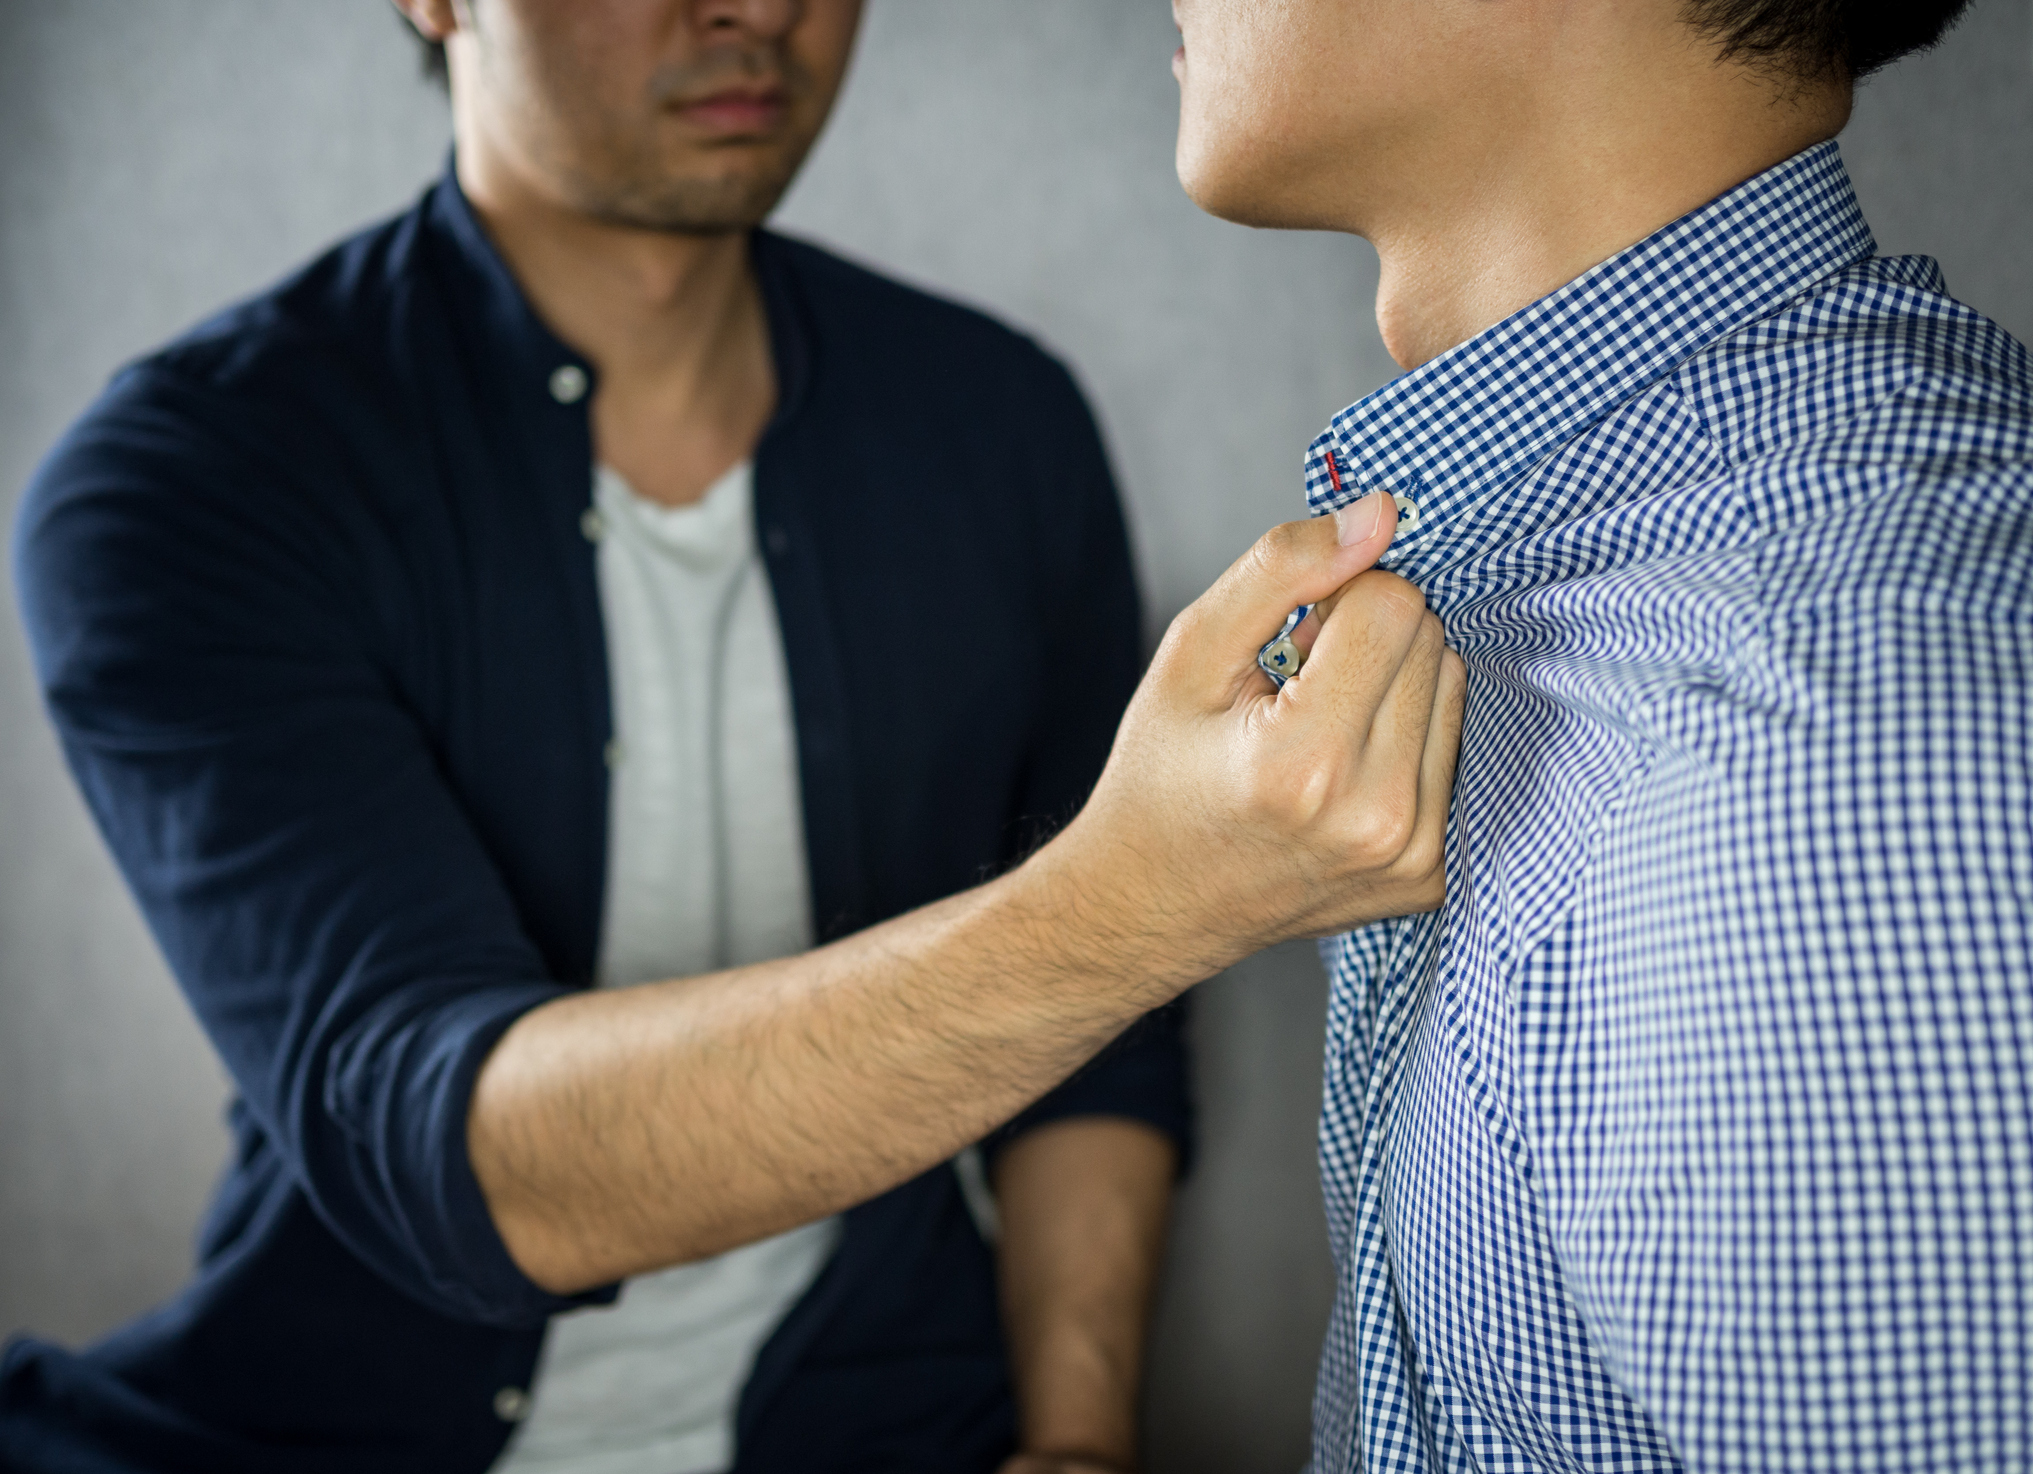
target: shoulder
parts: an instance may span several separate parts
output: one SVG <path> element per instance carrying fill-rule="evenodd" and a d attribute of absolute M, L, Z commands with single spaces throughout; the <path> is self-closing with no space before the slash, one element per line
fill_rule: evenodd
<path fill-rule="evenodd" d="M 1741 611 L 1740 629 L 1764 631 L 1740 650 L 1756 697 L 1795 711 L 1789 691 L 1823 713 L 1862 710 L 1878 693 L 1937 679 L 1955 662 L 2021 643 L 2033 627 L 2033 378 L 2026 348 L 2000 327 L 1949 294 L 1935 265 L 1922 257 L 1862 260 L 1688 357 L 1669 378 L 1670 389 L 1706 436 L 1716 470 L 1686 484 L 1688 516 L 1712 521 L 1716 541 L 1687 564 L 1662 565 L 1656 576 L 1692 599 Z M 1995 671 L 1969 679 L 1981 690 L 2024 694 Z"/>
<path fill-rule="evenodd" d="M 112 382 L 117 398 L 181 388 L 229 393 L 238 398 L 274 399 L 304 385 L 305 375 L 316 375 L 325 387 L 338 375 L 356 389 L 382 376 L 404 319 L 430 287 L 424 201 L 416 206 L 339 242 L 272 285 L 212 315 L 167 344 L 127 366 Z"/>
<path fill-rule="evenodd" d="M 31 484 L 21 512 L 25 531 L 53 505 L 113 481 L 171 484 L 187 481 L 217 493 L 286 472 L 336 454 L 342 425 L 357 439 L 365 419 L 384 437 L 405 402 L 398 324 L 411 307 L 423 272 L 416 210 L 341 242 L 282 281 L 209 317 L 167 344 L 120 368 L 45 458 Z"/>
<path fill-rule="evenodd" d="M 401 446 L 407 417 L 395 328 L 419 272 L 415 211 L 341 242 L 281 282 L 210 317 L 166 345 L 122 367 L 38 465 L 17 512 L 13 550 L 17 584 L 34 633 L 47 622 L 74 622 L 79 600 L 99 606 L 161 595 L 180 580 L 197 591 L 261 567 L 302 587 L 309 573 L 329 569 L 340 541 L 333 517 L 351 518 L 339 488 L 361 445 Z"/>
<path fill-rule="evenodd" d="M 416 400 L 414 379 L 428 371 L 416 351 L 419 301 L 436 295 L 425 224 L 429 193 L 416 206 L 335 244 L 274 284 L 211 315 L 168 343 L 121 367 L 56 446 L 37 473 L 24 514 L 119 471 L 157 482 L 196 479 L 219 495 L 261 482 L 264 495 L 298 469 L 342 463 L 346 444 L 390 443 Z"/>
<path fill-rule="evenodd" d="M 1028 607 L 1042 588 L 1059 604 L 1083 569 L 1120 590 L 1130 586 L 1127 530 L 1099 426 L 1068 369 L 1028 337 L 983 312 L 914 288 L 803 242 L 763 232 L 757 236 L 757 263 L 774 312 L 791 312 L 800 330 L 778 348 L 806 356 L 785 376 L 795 405 L 774 445 L 778 464 L 822 465 L 837 494 L 807 505 L 833 529 L 830 547 L 839 567 L 890 568 L 889 548 L 940 549 L 932 562 L 946 568 L 975 567 L 977 593 L 998 579 L 1019 607 Z"/>
<path fill-rule="evenodd" d="M 121 367 L 45 458 L 34 476 L 22 509 L 24 532 L 51 506 L 118 481 L 171 485 L 188 481 L 192 492 L 244 485 L 247 471 L 284 473 L 290 464 L 311 464 L 334 449 L 331 426 L 368 417 L 382 430 L 403 405 L 401 327 L 425 278 L 419 207 L 340 242 L 279 282 L 205 319 L 169 343 Z M 229 465 L 240 475 L 219 476 Z"/>
<path fill-rule="evenodd" d="M 1833 468 L 1871 466 L 1878 474 L 1931 479 L 1974 475 L 2033 464 L 2033 356 L 2004 329 L 1950 295 L 1937 265 L 1927 257 L 1869 258 L 1836 273 L 1767 317 L 1748 324 L 1697 354 L 1678 371 L 1675 381 L 1727 460 L 1740 468 L 1779 461 Z"/>
<path fill-rule="evenodd" d="M 899 281 L 807 242 L 772 232 L 758 234 L 758 257 L 765 270 L 789 282 L 800 298 L 818 349 L 829 365 L 837 363 L 917 396 L 927 393 L 976 401 L 991 409 L 997 397 L 1019 396 L 1026 411 L 1042 408 L 1086 418 L 1086 406 L 1066 366 L 1028 336 L 985 312 Z"/>

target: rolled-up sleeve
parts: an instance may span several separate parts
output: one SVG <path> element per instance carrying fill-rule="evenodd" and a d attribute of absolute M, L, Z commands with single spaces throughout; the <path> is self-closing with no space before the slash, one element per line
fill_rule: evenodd
<path fill-rule="evenodd" d="M 1052 489 L 1045 514 L 1051 523 L 1038 540 L 1056 556 L 1046 578 L 1053 593 L 1047 635 L 1046 684 L 1025 789 L 1026 844 L 1039 843 L 1077 811 L 1098 778 L 1144 664 L 1141 607 L 1122 507 L 1099 430 L 1071 375 L 1051 363 L 1037 393 L 1039 431 L 1030 444 L 1034 474 Z M 1023 1113 L 988 1143 L 992 1151 L 1027 1129 L 1072 1116 L 1113 1116 L 1145 1122 L 1175 1141 L 1183 1172 L 1191 1153 L 1192 1109 L 1184 1035 L 1185 998 L 1142 1018 L 1071 1079 Z"/>

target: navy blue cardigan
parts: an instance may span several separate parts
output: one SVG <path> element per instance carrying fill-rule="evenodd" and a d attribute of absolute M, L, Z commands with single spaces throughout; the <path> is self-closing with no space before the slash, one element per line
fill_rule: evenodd
<path fill-rule="evenodd" d="M 422 1471 L 481 1471 L 498 1455 L 553 1312 L 606 1297 L 549 1296 L 520 1274 L 495 1233 L 465 1153 L 464 1116 L 477 1065 L 524 1011 L 590 981 L 602 909 L 610 704 L 593 550 L 580 530 L 593 464 L 585 399 L 564 403 L 548 389 L 559 367 L 593 368 L 537 321 L 449 175 L 413 208 L 121 374 L 39 470 L 17 527 L 17 582 L 45 696 L 77 779 L 165 954 L 233 1078 L 235 1155 L 200 1235 L 196 1278 L 173 1300 L 80 1354 L 17 1339 L 0 1359 L 0 1465 L 27 1470 Z M 788 648 L 815 919 L 832 938 L 978 882 L 1075 809 L 1098 772 L 1138 669 L 1138 610 L 1120 510 L 1094 423 L 1065 370 L 1006 328 L 784 238 L 754 236 L 782 396 L 755 458 L 756 520 Z M 764 1349 L 739 1406 L 739 1470 L 987 1470 L 1011 1443 L 1011 1412 L 988 1253 L 945 1167 L 850 1211 L 836 1257 Z M 1017 1122 L 1104 1113 L 1145 1120 L 1183 1140 L 1187 1103 L 1176 1019 L 1158 1014 Z"/>

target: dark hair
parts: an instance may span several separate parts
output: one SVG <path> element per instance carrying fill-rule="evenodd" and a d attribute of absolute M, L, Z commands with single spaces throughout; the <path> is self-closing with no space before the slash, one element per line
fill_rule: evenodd
<path fill-rule="evenodd" d="M 1684 17 L 1701 33 L 1721 43 L 1721 55 L 1807 81 L 1831 76 L 1858 79 L 1905 55 L 1933 47 L 1966 10 L 1970 0 L 1685 0 Z"/>

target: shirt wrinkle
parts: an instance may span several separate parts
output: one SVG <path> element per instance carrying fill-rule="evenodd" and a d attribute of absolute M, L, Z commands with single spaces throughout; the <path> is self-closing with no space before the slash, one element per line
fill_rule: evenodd
<path fill-rule="evenodd" d="M 1957 302 L 1926 258 L 1878 259 L 1832 141 L 1784 161 L 1336 416 L 1306 454 L 1306 491 L 1317 512 L 1381 487 L 1416 505 L 1384 563 L 1421 586 L 1470 672 L 1462 758 L 1449 824 L 1447 907 L 1323 944 L 1332 980 L 1319 1156 L 1339 1284 L 1315 1405 L 1315 1470 L 2014 1470 L 2032 1461 L 2033 1283 L 2033 1010 L 2027 588 L 2033 563 L 2033 378 L 2023 346 Z"/>

